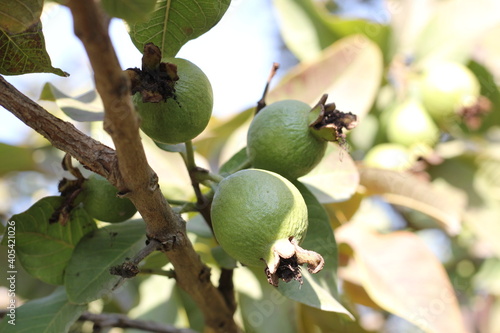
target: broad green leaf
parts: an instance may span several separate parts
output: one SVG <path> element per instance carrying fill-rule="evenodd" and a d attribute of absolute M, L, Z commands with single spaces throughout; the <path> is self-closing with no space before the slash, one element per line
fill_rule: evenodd
<path fill-rule="evenodd" d="M 399 231 L 388 234 L 382 234 L 375 232 L 362 223 L 347 223 L 336 230 L 336 235 L 338 242 L 348 244 L 354 251 L 354 259 L 357 270 L 356 276 L 370 297 L 380 306 L 386 310 L 411 322 L 426 332 L 431 333 L 451 332 L 462 333 L 468 332 L 464 324 L 459 305 L 449 278 L 443 266 L 421 238 L 413 233 L 405 231 Z"/>
<path fill-rule="evenodd" d="M 71 326 L 80 316 L 86 309 L 86 305 L 79 305 L 69 302 L 63 288 L 58 288 L 50 295 L 43 298 L 32 300 L 17 308 L 15 314 L 15 326 L 8 321 L 12 319 L 7 315 L 0 323 L 0 331 L 4 333 L 29 333 L 34 332 L 41 333 L 68 332 Z"/>
<path fill-rule="evenodd" d="M 476 40 L 488 31 L 500 23 L 500 17 L 498 13 L 500 10 L 500 2 L 493 0 L 480 0 L 472 2 L 467 0 L 449 0 L 441 3 L 433 13 L 433 15 L 424 27 L 413 45 L 413 54 L 417 60 L 425 62 L 439 60 L 464 62 L 470 58 L 472 51 L 474 51 Z"/>
<path fill-rule="evenodd" d="M 28 29 L 22 32 L 15 34 L 10 34 L 0 29 L 0 51 L 3 55 L 0 60 L 0 74 L 7 75 L 14 75 L 43 72 L 53 73 L 60 76 L 69 76 L 69 74 L 57 68 L 52 67 L 49 56 L 46 51 L 44 37 L 42 31 L 42 25 L 40 22 L 33 25 Z"/>
<path fill-rule="evenodd" d="M 371 108 L 377 94 L 382 76 L 383 66 L 382 54 L 378 46 L 363 35 L 352 35 L 336 42 L 324 50 L 322 54 L 313 61 L 301 63 L 287 74 L 283 79 L 268 95 L 268 103 L 286 99 L 293 99 L 300 100 L 311 105 L 315 105 L 323 94 L 329 94 L 328 102 L 334 102 L 339 109 L 346 112 L 350 111 L 357 115 L 360 121 Z"/>
<path fill-rule="evenodd" d="M 471 69 L 480 82 L 481 88 L 481 95 L 487 98 L 492 103 L 492 107 L 489 113 L 483 117 L 482 121 L 482 125 L 479 131 L 483 132 L 493 126 L 498 126 L 500 123 L 500 91 L 491 72 L 484 66 L 472 60 L 469 64 L 469 69 Z M 500 28 L 497 30 L 500 31 Z"/>
<path fill-rule="evenodd" d="M 230 0 L 159 0 L 155 10 L 149 17 L 148 21 L 130 25 L 129 31 L 132 41 L 137 48 L 142 52 L 145 44 L 151 42 L 160 48 L 163 57 L 171 57 L 175 56 L 181 47 L 188 41 L 198 37 L 208 31 L 220 20 L 230 4 Z"/>
<path fill-rule="evenodd" d="M 145 21 L 149 15 L 155 8 L 156 0 L 102 0 L 101 3 L 103 7 L 108 14 L 113 17 L 117 17 L 125 20 L 131 23 Z"/>
<path fill-rule="evenodd" d="M 306 237 L 301 245 L 304 249 L 314 251 L 322 255 L 325 262 L 324 268 L 316 274 L 311 274 L 305 269 L 301 270 L 304 280 L 301 286 L 296 280 L 289 283 L 280 282 L 278 286 L 278 291 L 289 298 L 312 307 L 318 308 L 322 310 L 340 313 L 352 318 L 352 315 L 337 301 L 338 293 L 336 280 L 337 278 L 337 265 L 338 261 L 337 246 L 327 213 L 312 193 L 308 190 L 306 186 L 297 181 L 293 183 L 300 191 L 307 205 L 309 225 Z"/>
<path fill-rule="evenodd" d="M 83 236 L 96 228 L 95 223 L 82 208 L 77 207 L 71 211 L 69 220 L 64 226 L 57 222 L 49 224 L 49 219 L 54 212 L 64 202 L 62 197 L 45 197 L 37 202 L 26 211 L 11 217 L 10 221 L 15 221 L 16 233 L 16 252 L 17 258 L 25 270 L 33 276 L 49 284 L 62 284 L 64 280 L 64 272 L 76 245 Z"/>
<path fill-rule="evenodd" d="M 300 304 L 298 308 L 298 312 L 300 327 L 299 333 L 318 332 L 324 332 L 361 333 L 373 333 L 373 331 L 368 331 L 362 328 L 359 321 L 352 321 L 344 316 L 334 315 L 330 312 L 322 311 L 319 309 Z"/>
<path fill-rule="evenodd" d="M 132 257 L 144 247 L 146 239 L 145 234 L 145 223 L 141 220 L 133 220 L 125 222 L 114 224 L 98 229 L 84 237 L 78 244 L 70 260 L 66 270 L 65 281 L 66 290 L 70 301 L 80 304 L 88 303 L 101 297 L 109 293 L 115 288 L 122 278 L 118 276 L 110 274 L 110 268 L 121 264 Z"/>
<path fill-rule="evenodd" d="M 329 292 L 317 282 L 309 272 L 302 270 L 303 284 L 301 285 L 295 282 L 286 284 L 281 282 L 278 287 L 279 292 L 288 298 L 295 300 L 306 305 L 326 311 L 339 313 L 344 315 L 348 318 L 354 319 L 347 309 L 342 306 L 339 301 L 334 298 Z"/>
<path fill-rule="evenodd" d="M 273 2 L 277 12 L 278 20 L 282 36 L 287 46 L 301 61 L 314 59 L 320 54 L 322 50 L 334 42 L 338 38 L 324 23 L 319 17 L 318 13 L 315 11 L 314 6 L 310 1 L 294 0 L 274 0 Z"/>
<path fill-rule="evenodd" d="M 156 146 L 161 149 L 168 152 L 183 153 L 185 154 L 186 152 L 185 144 L 181 143 L 182 144 L 167 144 L 159 142 L 153 140 Z"/>
<path fill-rule="evenodd" d="M 225 177 L 248 166 L 249 162 L 248 156 L 247 155 L 247 151 L 246 147 L 244 147 L 235 154 L 227 161 L 220 167 L 219 172 L 220 175 Z"/>
<path fill-rule="evenodd" d="M 207 238 L 211 238 L 213 237 L 213 233 L 212 231 L 205 220 L 202 216 L 201 214 L 195 214 L 194 216 L 190 217 L 187 223 L 186 227 L 188 232 L 192 233 L 200 237 Z"/>
<path fill-rule="evenodd" d="M 231 139 L 241 128 L 249 126 L 249 124 L 254 114 L 254 108 L 250 108 L 244 111 L 223 119 L 212 117 L 206 130 L 202 133 L 200 137 L 195 140 L 196 151 L 210 160 L 213 164 L 220 165 L 221 163 L 222 154 Z M 233 151 L 228 155 L 227 159 L 237 151 Z"/>
<path fill-rule="evenodd" d="M 50 83 L 46 83 L 43 88 L 39 99 L 55 102 L 58 106 L 67 116 L 76 121 L 82 122 L 101 121 L 104 119 L 104 113 L 101 99 L 95 90 L 91 90 L 81 95 L 74 97 L 69 96 L 55 87 L 55 86 Z"/>
<path fill-rule="evenodd" d="M 43 0 L 0 0 L 0 30 L 3 30 L 11 34 L 18 34 L 28 29 L 29 27 L 38 22 L 43 8 Z"/>
<path fill-rule="evenodd" d="M 197 304 L 193 300 L 190 295 L 189 295 L 183 290 L 176 285 L 176 289 L 180 298 L 182 301 L 185 313 L 187 315 L 189 322 L 189 327 L 193 330 L 199 332 L 203 332 L 205 325 L 204 316 Z"/>
<path fill-rule="evenodd" d="M 337 145 L 330 144 L 325 155 L 325 156 L 319 164 L 308 174 L 300 178 L 300 181 L 306 185 L 314 194 L 321 203 L 329 203 L 343 201 L 348 199 L 355 193 L 359 183 L 359 173 L 357 168 L 349 153 Z"/>
<path fill-rule="evenodd" d="M 455 141 L 456 142 L 451 142 L 439 144 L 435 147 L 437 152 L 446 159 L 441 164 L 430 167 L 428 171 L 432 178 L 433 179 L 442 179 L 468 194 L 469 206 L 475 207 L 482 206 L 485 201 L 475 187 L 474 180 L 477 167 L 474 158 L 462 143 Z"/>
<path fill-rule="evenodd" d="M 292 333 L 297 332 L 296 321 L 292 319 L 295 306 L 294 302 L 292 302 L 267 282 L 263 269 L 255 268 L 240 267 L 234 271 L 234 282 L 238 306 L 243 322 L 245 332 L 249 333 L 272 332 L 283 332 Z"/>
<path fill-rule="evenodd" d="M 2 162 L 0 165 L 0 176 L 2 176 L 9 172 L 15 172 L 33 170 L 38 170 L 37 165 L 33 159 L 33 149 L 25 147 L 14 146 L 2 143 L 0 143 L 0 155 Z"/>
<path fill-rule="evenodd" d="M 466 199 L 461 192 L 455 191 L 445 188 L 441 188 L 432 183 L 425 181 L 410 173 L 371 168 L 360 168 L 360 184 L 366 188 L 368 195 L 381 195 L 388 203 L 404 206 L 419 211 L 428 215 L 435 219 L 445 231 L 451 235 L 455 235 L 459 233 L 461 229 L 461 220 L 466 204 Z"/>
<path fill-rule="evenodd" d="M 274 0 L 274 4 L 277 11 L 281 34 L 288 48 L 302 61 L 310 61 L 321 55 L 322 50 L 326 48 L 336 41 L 344 37 L 355 34 L 362 34 L 377 43 L 382 49 L 386 50 L 388 41 L 389 31 L 388 26 L 362 19 L 349 19 L 333 14 L 326 8 L 324 4 L 310 0 Z"/>
<path fill-rule="evenodd" d="M 228 254 L 225 251 L 221 246 L 217 246 L 211 249 L 211 253 L 213 257 L 221 268 L 229 269 L 233 269 L 237 267 L 237 261 Z"/>
<path fill-rule="evenodd" d="M 178 328 L 183 327 L 188 327 L 189 323 L 182 306 L 182 301 L 175 286 L 176 284 L 175 279 L 169 279 L 165 277 L 153 275 L 140 283 L 139 290 L 140 299 L 138 304 L 128 312 L 128 316 L 133 319 L 139 320 L 150 321 L 157 323 L 173 325 Z M 145 331 L 136 329 L 127 329 L 127 333 L 140 333 Z"/>

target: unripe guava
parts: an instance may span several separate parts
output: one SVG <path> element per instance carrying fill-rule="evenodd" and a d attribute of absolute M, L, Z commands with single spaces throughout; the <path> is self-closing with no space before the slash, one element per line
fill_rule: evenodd
<path fill-rule="evenodd" d="M 394 170 L 401 171 L 409 169 L 416 161 L 415 157 L 406 146 L 394 143 L 381 143 L 371 148 L 366 155 L 363 161 L 364 165 L 370 167 Z"/>
<path fill-rule="evenodd" d="M 266 266 L 266 273 L 271 284 L 277 285 L 279 277 L 287 282 L 293 279 L 300 279 L 300 270 L 298 266 L 306 262 L 311 272 L 317 272 L 323 267 L 322 256 L 311 251 L 303 250 L 299 245 L 306 234 L 308 223 L 307 207 L 298 189 L 289 181 L 276 173 L 265 170 L 253 169 L 248 169 L 234 173 L 220 182 L 214 196 L 211 209 L 211 216 L 214 233 L 219 243 L 225 251 L 235 259 L 248 266 Z"/>
<path fill-rule="evenodd" d="M 163 58 L 162 62 L 176 65 L 178 80 L 175 81 L 173 96 L 163 101 L 155 102 L 144 102 L 143 99 L 148 93 L 137 93 L 132 97 L 137 110 L 141 117 L 140 127 L 144 133 L 156 141 L 168 144 L 177 144 L 191 140 L 197 136 L 206 128 L 211 116 L 213 105 L 213 94 L 211 85 L 207 77 L 199 67 L 187 60 L 179 58 Z"/>
<path fill-rule="evenodd" d="M 305 103 L 294 100 L 284 100 L 269 105 L 262 109 L 255 117 L 250 126 L 247 137 L 247 153 L 252 163 L 252 167 L 270 170 L 290 179 L 295 179 L 308 173 L 322 160 L 328 143 L 314 135 L 309 126 L 309 114 L 311 107 Z"/>
<path fill-rule="evenodd" d="M 130 199 L 117 197 L 118 190 L 103 177 L 94 173 L 83 183 L 82 191 L 77 200 L 77 202 L 82 202 L 84 208 L 88 213 L 91 216 L 101 221 L 110 222 L 122 222 L 132 217 L 137 211 Z"/>
<path fill-rule="evenodd" d="M 421 143 L 425 143 L 432 147 L 438 140 L 440 134 L 437 126 L 420 103 L 416 100 L 410 99 L 397 106 L 397 107 L 389 113 L 387 124 L 387 137 L 390 142 L 404 145 L 408 147 L 414 144 Z"/>
<path fill-rule="evenodd" d="M 480 85 L 478 80 L 472 72 L 466 67 L 457 63 L 443 62 L 445 63 L 437 63 L 430 66 L 425 70 L 419 82 L 422 103 L 431 116 L 439 122 L 446 118 L 453 115 L 462 108 L 475 104 L 480 94 Z"/>

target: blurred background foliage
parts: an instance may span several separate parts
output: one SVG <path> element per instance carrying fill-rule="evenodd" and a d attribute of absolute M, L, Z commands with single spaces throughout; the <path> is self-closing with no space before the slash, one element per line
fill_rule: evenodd
<path fill-rule="evenodd" d="M 359 184 L 353 196 L 322 200 L 339 245 L 338 300 L 357 320 L 351 321 L 340 315 L 288 300 L 246 269 L 236 269 L 235 282 L 239 306 L 237 318 L 247 332 L 500 332 L 500 131 L 500 43 L 500 2 L 493 0 L 418 0 L 354 1 L 312 0 L 273 0 L 270 7 L 280 30 L 279 39 L 286 48 L 284 72 L 274 83 L 267 102 L 290 98 L 314 105 L 325 92 L 339 109 L 358 114 L 361 124 L 348 135 L 347 151 L 359 167 Z M 9 217 L 24 210 L 41 197 L 57 194 L 57 181 L 65 175 L 60 166 L 62 155 L 37 134 L 30 133 L 18 144 L 0 143 L 0 218 L 4 226 Z M 202 317 L 188 297 L 168 279 L 148 276 L 135 279 L 110 297 L 90 303 L 90 308 L 99 311 L 127 313 L 132 316 L 202 330 Z M 228 115 L 214 116 L 207 130 L 195 140 L 197 163 L 216 172 L 223 163 L 245 146 L 246 133 L 254 108 Z M 77 123 L 78 128 L 107 144 L 112 145 L 99 120 L 102 109 L 99 98 L 93 91 L 76 97 L 65 94 L 52 85 L 46 85 L 40 97 L 45 108 L 57 116 Z M 450 63 L 471 75 L 478 92 L 454 106 L 452 112 L 428 110 L 423 83 L 431 68 L 442 68 Z M 181 157 L 158 149 L 145 135 L 143 139 L 150 164 L 160 177 L 160 183 L 166 197 L 191 201 L 194 196 Z M 199 216 L 187 216 L 190 235 L 196 249 L 217 277 L 221 260 L 214 249 L 215 241 Z M 22 301 L 46 296 L 55 288 L 31 277 L 20 269 L 17 281 L 17 295 Z M 445 87 L 455 87 L 460 79 L 446 73 L 440 76 Z M 0 266 L 6 267 L 6 251 L 1 251 Z M 242 80 L 234 69 L 235 81 Z M 444 96 L 430 96 L 442 102 Z M 74 331 L 86 331 L 85 324 Z M 241 1 L 233 1 L 235 11 Z M 167 263 L 152 263 L 157 268 Z M 245 89 L 245 81 L 240 81 L 241 89 Z"/>

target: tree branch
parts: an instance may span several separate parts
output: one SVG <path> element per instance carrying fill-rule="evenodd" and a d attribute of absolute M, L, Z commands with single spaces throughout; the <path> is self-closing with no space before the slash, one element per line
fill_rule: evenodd
<path fill-rule="evenodd" d="M 132 201 L 145 221 L 148 237 L 160 241 L 163 245 L 163 250 L 175 268 L 177 284 L 190 295 L 203 312 L 207 329 L 211 332 L 238 332 L 239 330 L 232 317 L 232 312 L 227 306 L 221 294 L 210 281 L 210 270 L 199 258 L 186 234 L 185 223 L 172 209 L 167 203 L 160 190 L 155 172 L 149 167 L 139 134 L 139 121 L 133 107 L 129 93 L 129 82 L 120 67 L 107 31 L 107 24 L 99 8 L 93 0 L 73 0 L 66 3 L 73 15 L 75 33 L 83 43 L 94 71 L 96 87 L 103 101 L 105 112 L 104 128 L 111 135 L 117 152 L 78 131 L 74 126 L 55 117 L 25 96 L 0 77 L 0 104 L 49 140 L 53 146 L 70 154 L 91 170 L 104 176 L 125 196 Z"/>
<path fill-rule="evenodd" d="M 77 129 L 75 126 L 52 115 L 39 105 L 20 92 L 13 86 L 0 76 L 0 104 L 22 121 L 27 125 L 43 136 L 55 147 L 68 153 L 75 158 L 81 163 L 93 171 L 104 176 L 108 174 L 114 169 L 117 162 L 115 151 L 109 147 L 91 138 Z"/>
<path fill-rule="evenodd" d="M 133 107 L 130 95 L 130 83 L 120 66 L 107 31 L 107 22 L 101 10 L 93 0 L 70 0 L 67 4 L 73 15 L 75 33 L 83 43 L 94 71 L 96 87 L 103 101 L 105 111 L 104 128 L 111 136 L 115 145 L 118 159 L 118 171 L 124 182 L 118 182 L 118 189 L 123 193 L 128 193 L 128 196 L 136 206 L 146 223 L 148 236 L 167 245 L 167 255 L 175 270 L 177 284 L 186 291 L 200 307 L 205 317 L 206 325 L 215 332 L 237 332 L 238 328 L 233 319 L 232 312 L 227 306 L 222 296 L 210 281 L 210 270 L 200 260 L 186 234 L 184 221 L 173 212 L 160 191 L 156 174 L 148 165 L 139 134 L 139 118 Z"/>

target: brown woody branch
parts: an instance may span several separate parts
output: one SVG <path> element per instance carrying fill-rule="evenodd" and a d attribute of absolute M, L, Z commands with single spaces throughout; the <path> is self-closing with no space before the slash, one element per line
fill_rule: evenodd
<path fill-rule="evenodd" d="M 0 76 L 0 104 L 5 108 L 30 127 L 43 136 L 55 147 L 68 153 L 88 168 L 97 173 L 103 175 L 109 174 L 117 163 L 115 151 L 109 147 L 91 138 L 77 129 L 75 126 L 52 115 L 39 105 L 20 92 L 13 86 Z"/>
<path fill-rule="evenodd" d="M 157 177 L 153 170 L 149 167 L 139 134 L 139 119 L 133 108 L 130 96 L 130 84 L 120 66 L 107 30 L 107 21 L 94 0 L 71 0 L 67 4 L 73 15 L 75 33 L 81 40 L 86 50 L 95 75 L 96 87 L 103 101 L 105 111 L 104 128 L 111 136 L 115 145 L 118 159 L 118 170 L 123 182 L 118 188 L 131 199 L 146 222 L 148 236 L 168 245 L 166 254 L 174 266 L 178 285 L 190 295 L 200 307 L 204 315 L 207 326 L 215 332 L 236 332 L 238 329 L 232 317 L 232 312 L 227 306 L 222 296 L 210 281 L 210 270 L 200 260 L 186 234 L 184 221 L 173 212 L 160 191 Z"/>
<path fill-rule="evenodd" d="M 95 76 L 96 87 L 103 101 L 105 112 L 104 127 L 113 139 L 116 151 L 83 134 L 72 125 L 55 117 L 25 96 L 0 77 L 0 104 L 49 140 L 53 146 L 70 154 L 91 170 L 104 176 L 133 202 L 146 223 L 148 237 L 159 241 L 164 245 L 163 249 L 174 266 L 178 285 L 186 291 L 199 306 L 204 315 L 207 330 L 211 332 L 238 332 L 239 330 L 232 317 L 232 312 L 227 306 L 221 294 L 210 282 L 210 270 L 200 259 L 186 235 L 185 222 L 173 212 L 160 191 L 157 177 L 153 170 L 149 167 L 139 134 L 139 121 L 131 102 L 128 79 L 123 74 L 107 31 L 107 22 L 94 0 L 73 0 L 66 3 L 73 15 L 75 33 L 82 41 L 89 57 Z"/>

